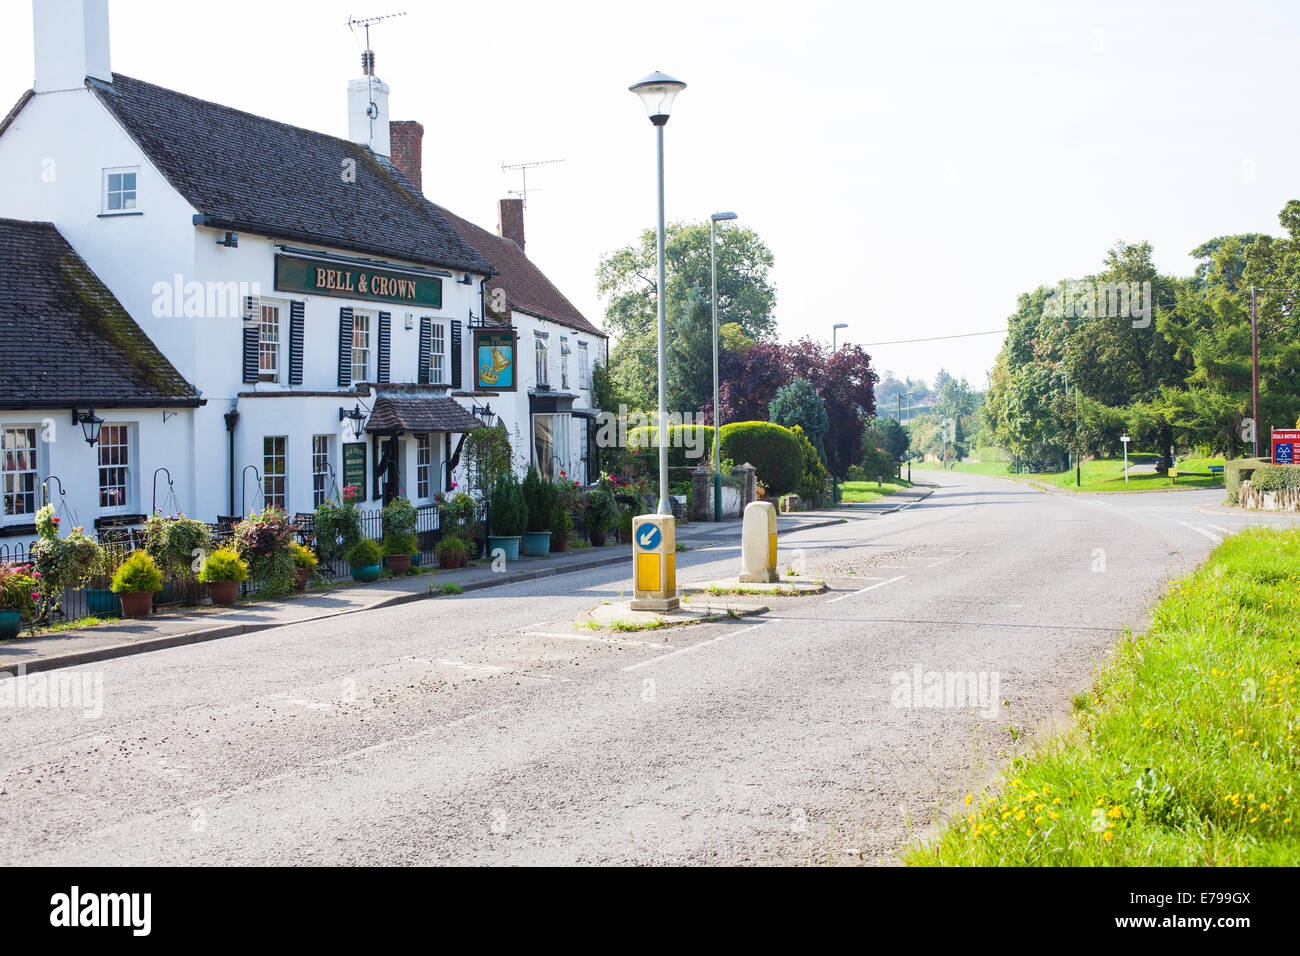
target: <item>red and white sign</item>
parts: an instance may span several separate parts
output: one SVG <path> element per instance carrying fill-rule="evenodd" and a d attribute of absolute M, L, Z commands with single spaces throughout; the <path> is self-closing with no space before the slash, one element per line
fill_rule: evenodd
<path fill-rule="evenodd" d="M 1272 460 L 1274 464 L 1297 464 L 1297 453 L 1300 449 L 1300 429 L 1276 429 L 1272 430 Z"/>

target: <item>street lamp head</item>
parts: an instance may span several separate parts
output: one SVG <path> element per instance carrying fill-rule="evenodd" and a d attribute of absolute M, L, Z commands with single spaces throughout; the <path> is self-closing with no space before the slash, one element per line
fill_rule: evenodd
<path fill-rule="evenodd" d="M 848 327 L 848 323 L 836 323 L 833 325 L 833 329 L 843 329 Z"/>
<path fill-rule="evenodd" d="M 729 211 L 713 213 L 710 218 L 714 222 L 734 220 L 738 218 L 737 214 Z"/>
<path fill-rule="evenodd" d="M 686 84 L 663 73 L 657 71 L 630 86 L 629 90 L 637 94 L 642 100 L 652 123 L 657 126 L 665 125 L 668 120 L 674 98 L 681 90 L 685 89 Z"/>

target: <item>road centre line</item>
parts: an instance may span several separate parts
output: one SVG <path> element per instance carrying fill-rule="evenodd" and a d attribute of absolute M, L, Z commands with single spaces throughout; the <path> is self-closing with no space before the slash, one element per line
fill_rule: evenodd
<path fill-rule="evenodd" d="M 769 621 L 765 621 L 737 631 L 724 634 L 712 639 L 693 645 L 675 650 L 669 653 L 621 668 L 623 672 L 628 672 L 666 660 L 670 658 L 689 653 L 717 642 L 751 632 L 765 626 Z"/>
<path fill-rule="evenodd" d="M 620 645 L 646 647 L 657 649 L 672 649 L 672 645 L 653 642 L 600 636 L 593 634 L 589 635 L 554 632 L 525 631 L 525 636 L 534 636 L 548 638 L 567 639 Z"/>
<path fill-rule="evenodd" d="M 835 603 L 850 597 L 856 596 L 897 581 L 903 579 L 906 575 L 900 575 L 860 589 L 856 591 L 831 599 L 826 603 Z"/>

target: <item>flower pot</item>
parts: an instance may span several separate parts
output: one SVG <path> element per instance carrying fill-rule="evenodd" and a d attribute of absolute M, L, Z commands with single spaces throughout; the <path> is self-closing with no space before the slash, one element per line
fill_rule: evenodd
<path fill-rule="evenodd" d="M 386 561 L 388 569 L 395 575 L 407 573 L 411 567 L 411 555 L 394 554 L 387 556 Z"/>
<path fill-rule="evenodd" d="M 493 555 L 499 549 L 503 550 L 506 561 L 518 560 L 520 551 L 520 536 L 501 536 L 489 535 L 488 540 L 489 554 Z"/>
<path fill-rule="evenodd" d="M 378 564 L 370 566 L 362 567 L 350 567 L 352 579 L 357 582 L 370 582 L 377 581 L 381 575 L 382 566 Z"/>
<path fill-rule="evenodd" d="M 11 640 L 17 638 L 21 630 L 22 624 L 20 611 L 13 609 L 2 609 L 0 613 L 0 640 Z"/>
<path fill-rule="evenodd" d="M 118 594 L 124 618 L 125 617 L 138 619 L 147 617 L 151 612 L 155 592 L 132 592 Z"/>
<path fill-rule="evenodd" d="M 310 570 L 307 568 L 297 568 L 296 573 L 295 590 L 299 592 L 305 591 L 310 575 Z"/>
<path fill-rule="evenodd" d="M 522 545 L 521 550 L 524 555 L 531 556 L 547 556 L 550 552 L 551 531 L 543 532 L 525 532 L 522 537 Z"/>
<path fill-rule="evenodd" d="M 235 604 L 239 588 L 239 582 L 208 582 L 208 590 L 214 605 L 230 607 Z"/>
<path fill-rule="evenodd" d="M 594 547 L 603 547 L 606 543 L 606 531 L 598 531 L 593 529 L 589 531 L 591 543 Z"/>
<path fill-rule="evenodd" d="M 568 551 L 568 534 L 561 536 L 553 533 L 550 544 L 550 549 L 551 553 L 563 553 Z"/>
<path fill-rule="evenodd" d="M 121 608 L 117 595 L 108 588 L 87 588 L 85 592 L 87 603 L 87 613 L 94 616 L 120 616 Z"/>
<path fill-rule="evenodd" d="M 463 568 L 467 563 L 467 557 L 460 555 L 443 555 L 438 557 L 438 564 L 441 569 L 449 570 Z"/>

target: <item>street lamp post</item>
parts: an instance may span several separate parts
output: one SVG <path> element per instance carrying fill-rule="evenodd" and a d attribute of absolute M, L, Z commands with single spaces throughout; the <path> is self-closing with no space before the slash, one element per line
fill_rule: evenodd
<path fill-rule="evenodd" d="M 835 323 L 832 327 L 832 352 L 837 351 L 837 331 L 840 329 L 844 329 L 848 327 L 848 323 Z"/>
<path fill-rule="evenodd" d="M 658 164 L 657 175 L 658 198 L 657 237 L 657 286 L 656 290 L 658 321 L 659 497 L 657 513 L 665 515 L 673 514 L 668 498 L 666 383 L 666 304 L 665 297 L 666 275 L 665 260 L 664 145 L 663 130 L 669 118 L 672 103 L 676 95 L 686 87 L 685 83 L 657 71 L 628 87 L 643 100 L 651 122 L 656 127 Z"/>
<path fill-rule="evenodd" d="M 713 357 L 713 416 L 715 420 L 715 439 L 713 449 L 714 473 L 714 509 L 715 521 L 721 521 L 722 500 L 721 493 L 719 393 L 719 352 L 717 304 L 716 231 L 718 222 L 738 219 L 734 212 L 716 212 L 710 218 L 711 264 L 711 290 Z"/>

